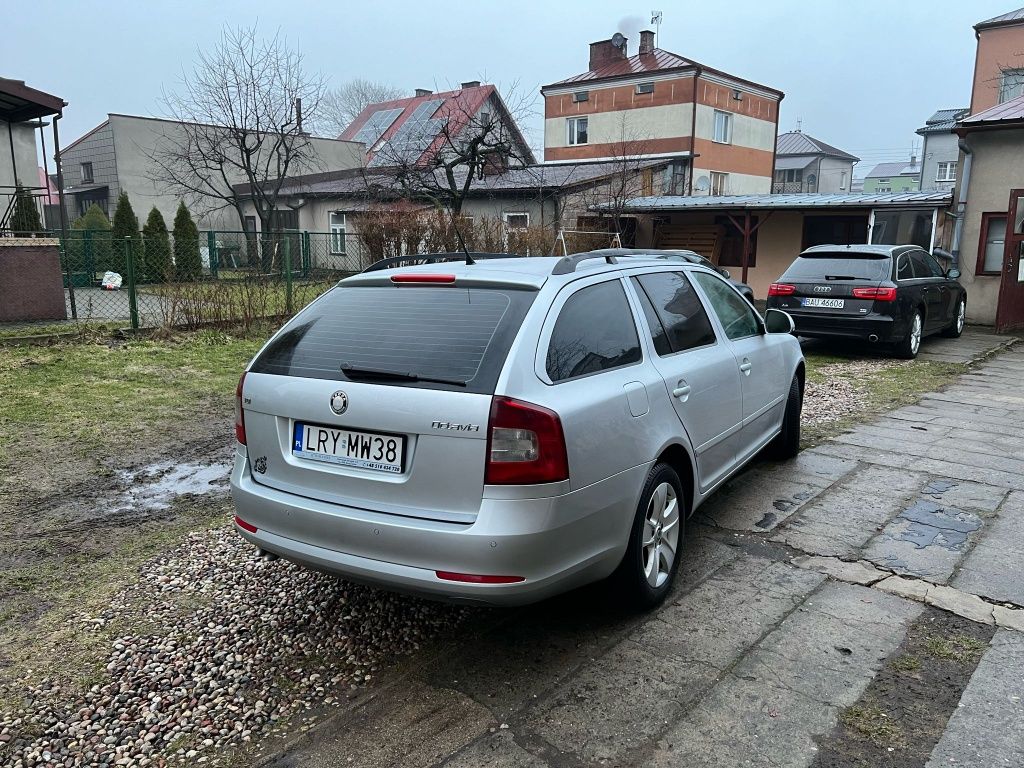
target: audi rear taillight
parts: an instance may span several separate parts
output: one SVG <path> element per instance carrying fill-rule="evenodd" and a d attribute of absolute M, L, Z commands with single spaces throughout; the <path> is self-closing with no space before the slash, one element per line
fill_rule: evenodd
<path fill-rule="evenodd" d="M 486 484 L 535 484 L 557 482 L 568 478 L 568 464 L 564 437 L 559 417 L 556 413 L 543 407 L 506 397 L 495 396 L 492 400 L 488 432 L 488 455 L 485 478 Z"/>
<path fill-rule="evenodd" d="M 239 380 L 236 390 L 235 417 L 235 433 L 237 441 L 242 445 L 246 445 L 246 437 L 244 421 L 244 414 L 242 404 L 242 400 L 243 386 L 246 374 L 243 372 Z"/>
<path fill-rule="evenodd" d="M 886 302 L 895 301 L 897 297 L 897 291 L 895 287 L 857 287 L 852 290 L 853 297 L 863 299 L 871 299 L 877 301 L 884 301 Z"/>
<path fill-rule="evenodd" d="M 770 297 L 773 296 L 788 296 L 794 294 L 796 290 L 795 286 L 789 284 L 779 283 L 772 283 L 769 287 L 767 295 Z"/>

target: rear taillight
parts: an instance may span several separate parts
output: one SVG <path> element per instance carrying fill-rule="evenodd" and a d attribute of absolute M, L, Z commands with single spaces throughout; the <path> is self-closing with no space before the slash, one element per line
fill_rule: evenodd
<path fill-rule="evenodd" d="M 859 287 L 853 289 L 852 293 L 854 298 L 867 299 L 871 299 L 877 301 L 884 301 L 886 302 L 895 301 L 897 297 L 897 292 L 895 287 Z"/>
<path fill-rule="evenodd" d="M 769 287 L 767 295 L 769 296 L 785 296 L 792 295 L 796 292 L 796 287 L 792 285 L 781 283 L 772 283 Z"/>
<path fill-rule="evenodd" d="M 549 409 L 507 397 L 495 396 L 492 401 L 488 434 L 488 456 L 485 480 L 486 484 L 536 484 L 560 481 L 568 478 L 568 466 L 564 436 L 558 415 Z"/>
<path fill-rule="evenodd" d="M 246 437 L 244 421 L 244 414 L 242 404 L 242 400 L 243 386 L 246 374 L 243 372 L 239 380 L 236 390 L 235 417 L 235 433 L 237 441 L 242 445 L 246 445 Z"/>

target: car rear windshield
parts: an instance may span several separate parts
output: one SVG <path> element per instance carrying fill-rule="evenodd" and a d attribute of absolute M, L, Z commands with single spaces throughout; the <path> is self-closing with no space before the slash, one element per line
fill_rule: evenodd
<path fill-rule="evenodd" d="M 510 346 L 536 294 L 531 291 L 509 289 L 400 286 L 390 287 L 343 287 L 339 285 L 294 318 L 253 363 L 251 372 L 321 379 L 365 381 L 391 385 L 492 393 Z"/>
<path fill-rule="evenodd" d="M 891 279 L 891 258 L 884 254 L 851 254 L 847 253 L 837 254 L 823 252 L 798 257 L 785 272 L 782 279 L 788 281 L 813 281 L 847 279 L 871 281 L 875 282 Z"/>

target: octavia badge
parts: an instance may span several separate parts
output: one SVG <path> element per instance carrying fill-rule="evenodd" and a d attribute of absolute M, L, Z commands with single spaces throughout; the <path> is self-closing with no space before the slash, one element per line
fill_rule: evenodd
<path fill-rule="evenodd" d="M 330 400 L 330 406 L 333 412 L 339 415 L 343 414 L 348 409 L 348 397 L 344 391 L 339 390 L 332 394 Z"/>

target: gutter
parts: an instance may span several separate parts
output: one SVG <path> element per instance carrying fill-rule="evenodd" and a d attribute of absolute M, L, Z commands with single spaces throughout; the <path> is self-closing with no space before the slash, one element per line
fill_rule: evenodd
<path fill-rule="evenodd" d="M 968 145 L 965 137 L 961 136 L 958 141 L 958 147 L 965 156 L 962 176 L 959 191 L 956 210 L 953 236 L 951 245 L 952 267 L 959 268 L 960 258 L 960 250 L 972 165 L 973 154 L 971 149 Z"/>

